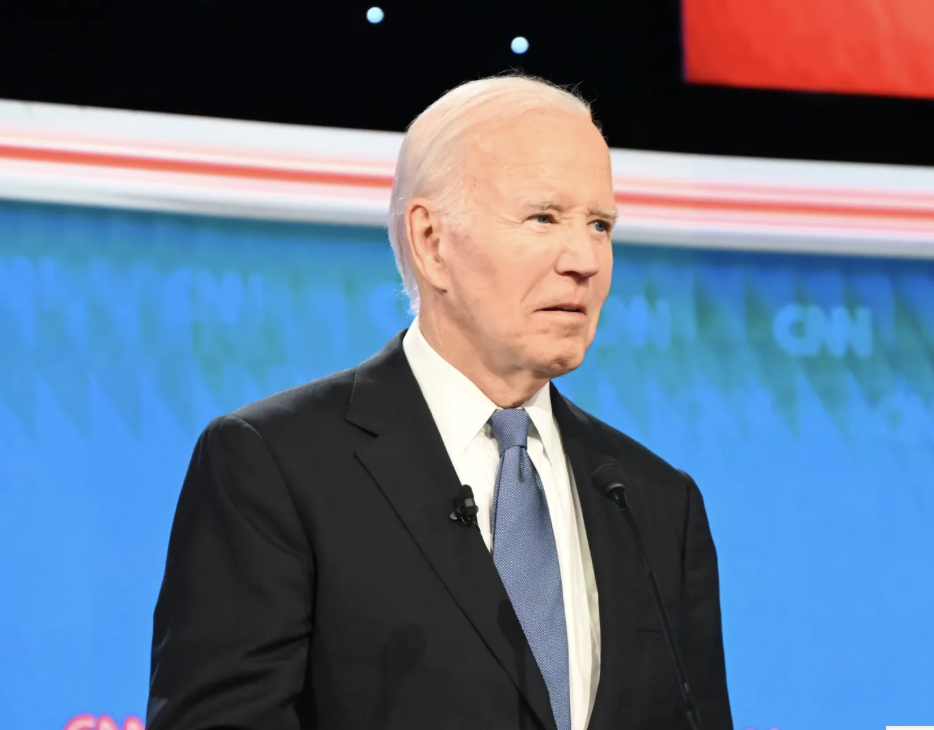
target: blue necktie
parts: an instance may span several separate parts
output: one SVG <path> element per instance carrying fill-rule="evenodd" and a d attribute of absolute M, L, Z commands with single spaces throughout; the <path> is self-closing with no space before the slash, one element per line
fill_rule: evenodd
<path fill-rule="evenodd" d="M 558 730 L 571 730 L 568 641 L 560 571 L 555 539 L 543 485 L 526 449 L 530 418 L 526 410 L 508 409 L 495 411 L 489 421 L 501 455 L 495 490 L 492 520 L 494 562 L 546 684 Z"/>

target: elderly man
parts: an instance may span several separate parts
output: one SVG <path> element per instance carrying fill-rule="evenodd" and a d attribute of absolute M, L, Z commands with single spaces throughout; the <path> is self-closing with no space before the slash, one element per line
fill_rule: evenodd
<path fill-rule="evenodd" d="M 583 100 L 542 81 L 520 77 L 499 77 L 465 84 L 442 97 L 411 124 L 400 153 L 390 219 L 391 242 L 417 319 L 375 357 L 352 369 L 265 399 L 210 424 L 197 443 L 179 501 L 154 623 L 148 730 L 423 729 L 663 730 L 687 727 L 683 701 L 631 534 L 615 505 L 591 486 L 592 472 L 607 457 L 626 466 L 632 498 L 706 730 L 732 729 L 724 666 L 716 555 L 700 493 L 690 477 L 564 399 L 549 381 L 581 365 L 610 286 L 615 208 L 608 149 Z M 464 484 L 471 486 L 478 513 L 451 520 Z"/>

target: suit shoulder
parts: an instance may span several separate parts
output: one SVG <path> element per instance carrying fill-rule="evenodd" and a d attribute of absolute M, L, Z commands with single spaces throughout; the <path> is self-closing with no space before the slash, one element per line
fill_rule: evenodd
<path fill-rule="evenodd" d="M 629 473 L 635 475 L 642 481 L 657 485 L 669 485 L 680 490 L 690 481 L 690 477 L 644 445 L 622 432 L 592 415 L 565 399 L 572 413 L 591 434 L 595 438 L 597 443 L 602 443 L 607 454 L 624 465 Z"/>
<path fill-rule="evenodd" d="M 276 431 L 312 421 L 329 421 L 337 417 L 342 418 L 347 407 L 353 387 L 355 369 L 349 369 L 278 392 L 242 407 L 231 413 L 226 419 L 235 419 L 246 423 L 260 433 Z"/>

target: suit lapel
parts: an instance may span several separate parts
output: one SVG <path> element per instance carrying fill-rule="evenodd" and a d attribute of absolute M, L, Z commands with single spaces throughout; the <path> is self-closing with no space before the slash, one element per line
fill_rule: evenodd
<path fill-rule="evenodd" d="M 640 574 L 632 539 L 616 506 L 591 486 L 591 477 L 601 456 L 615 453 L 606 438 L 586 420 L 581 412 L 571 405 L 552 387 L 552 401 L 554 414 L 560 430 L 565 451 L 570 463 L 577 489 L 597 586 L 601 637 L 601 661 L 600 678 L 589 725 L 591 730 L 615 727 L 619 721 L 619 709 L 616 704 L 629 662 L 630 634 L 629 628 L 632 603 L 627 597 L 626 585 L 635 585 L 631 581 L 645 580 Z"/>
<path fill-rule="evenodd" d="M 448 519 L 460 484 L 437 428 L 403 352 L 400 333 L 378 356 L 358 367 L 347 419 L 375 436 L 357 451 L 358 457 L 377 484 L 426 559 L 462 611 L 521 692 L 546 729 L 556 730 L 547 689 L 480 532 Z"/>

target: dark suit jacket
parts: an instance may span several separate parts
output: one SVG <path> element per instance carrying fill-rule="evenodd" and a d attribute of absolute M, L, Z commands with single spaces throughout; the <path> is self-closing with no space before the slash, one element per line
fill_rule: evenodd
<path fill-rule="evenodd" d="M 162 586 L 155 612 L 147 730 L 261 730 L 496 729 L 555 730 L 547 690 L 479 530 L 448 519 L 460 485 L 432 417 L 403 352 L 400 334 L 382 352 L 358 367 L 273 396 L 211 422 L 198 441 L 178 503 Z M 575 407 L 553 390 L 553 408 L 577 485 L 599 593 L 602 667 L 590 729 L 671 730 L 687 727 L 674 672 L 629 531 L 616 506 L 590 486 L 593 469 L 603 454 L 618 459 L 631 475 L 630 499 L 675 627 L 705 730 L 732 729 L 723 656 L 717 561 L 701 495 L 693 481 L 632 440 Z"/>

